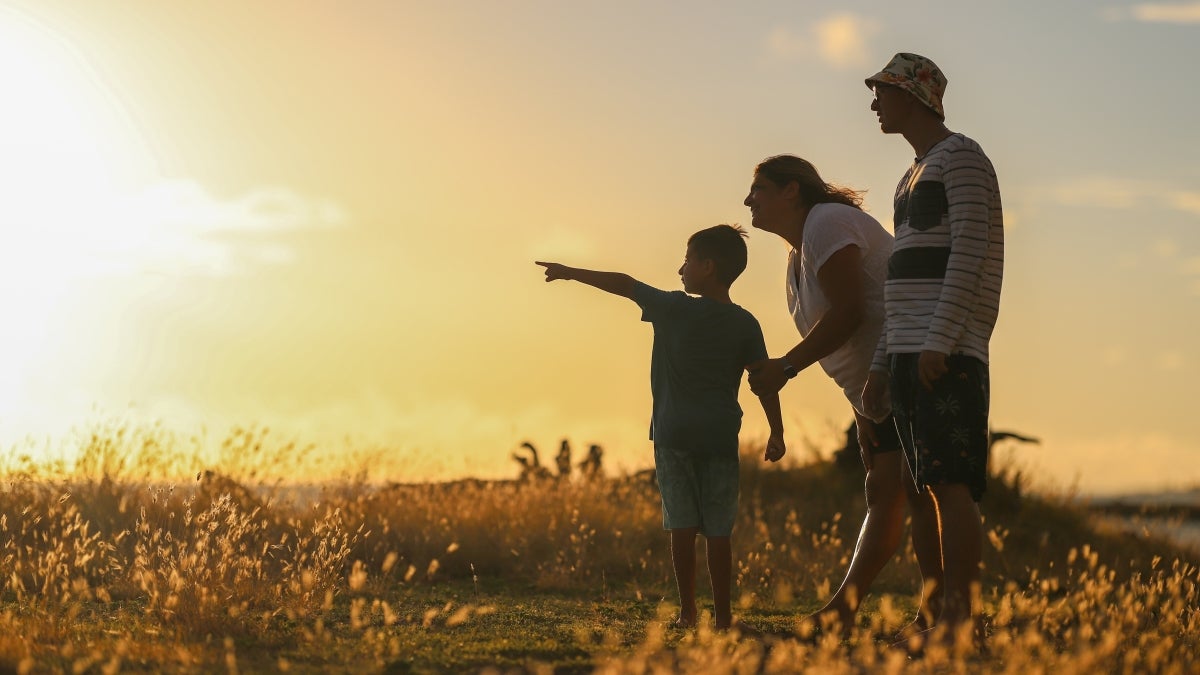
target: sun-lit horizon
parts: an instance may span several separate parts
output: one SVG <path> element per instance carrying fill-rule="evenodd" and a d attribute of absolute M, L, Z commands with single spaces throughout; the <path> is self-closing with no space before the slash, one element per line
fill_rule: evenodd
<path fill-rule="evenodd" d="M 999 449 L 1043 484 L 1092 494 L 1200 486 L 1188 388 L 1200 367 L 1193 340 L 1200 302 L 1200 175 L 1191 113 L 1200 102 L 1189 70 L 1199 57 L 1200 6 L 1194 2 L 1073 7 L 1026 2 L 983 9 L 933 2 L 938 30 L 899 8 L 873 1 L 828 10 L 773 2 L 753 6 L 523 3 L 296 5 L 282 2 L 177 4 L 3 0 L 0 4 L 0 178 L 5 236 L 0 262 L 0 447 L 61 440 L 97 420 L 127 420 L 218 440 L 230 429 L 255 425 L 338 454 L 353 446 L 387 453 L 400 481 L 516 475 L 509 454 L 527 440 L 547 453 L 566 437 L 578 453 L 600 443 L 610 472 L 649 467 L 649 330 L 631 304 L 584 289 L 543 283 L 534 259 L 623 271 L 656 286 L 678 288 L 676 270 L 688 234 L 720 222 L 750 222 L 742 203 L 754 164 L 773 153 L 810 158 L 828 180 L 867 190 L 866 208 L 890 229 L 892 189 L 912 158 L 904 139 L 879 133 L 862 80 L 898 51 L 924 52 L 948 73 L 948 125 L 980 141 L 997 167 L 1005 206 L 1007 250 L 1001 315 L 992 344 L 992 427 L 1037 436 L 1041 443 Z M 773 234 L 751 232 L 750 265 L 731 295 L 760 319 L 773 356 L 797 343 L 781 288 L 787 249 Z M 851 415 L 841 393 L 814 367 L 782 393 L 790 453 L 831 452 Z M 744 442 L 766 437 L 760 409 L 744 389 Z"/>

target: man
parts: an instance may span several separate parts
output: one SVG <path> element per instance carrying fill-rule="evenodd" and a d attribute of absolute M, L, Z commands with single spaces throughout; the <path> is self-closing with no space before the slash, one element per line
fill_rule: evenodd
<path fill-rule="evenodd" d="M 913 504 L 914 527 L 936 521 L 940 535 L 943 598 L 935 623 L 948 641 L 978 613 L 983 533 L 978 503 L 985 489 L 988 446 L 989 373 L 988 346 L 998 314 L 1003 262 L 1003 232 L 1001 202 L 995 171 L 978 143 L 947 128 L 942 100 L 948 80 L 930 59 L 911 53 L 899 53 L 880 72 L 864 80 L 876 95 L 871 105 L 884 133 L 900 133 L 915 151 L 915 160 L 898 184 L 894 201 L 895 242 L 885 285 L 885 326 L 863 394 L 864 411 L 873 416 L 886 415 L 888 393 L 910 473 L 919 491 L 928 497 Z"/>

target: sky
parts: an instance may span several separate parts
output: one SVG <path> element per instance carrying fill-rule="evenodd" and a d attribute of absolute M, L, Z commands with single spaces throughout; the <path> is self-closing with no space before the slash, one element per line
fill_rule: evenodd
<path fill-rule="evenodd" d="M 549 454 L 561 439 L 604 446 L 610 472 L 648 467 L 650 329 L 632 303 L 574 284 L 545 285 L 535 259 L 619 271 L 672 290 L 688 234 L 717 223 L 750 223 L 743 201 L 757 161 L 786 152 L 812 160 L 828 181 L 867 190 L 865 208 L 890 229 L 891 195 L 913 154 L 902 138 L 880 133 L 863 80 L 901 50 L 925 54 L 945 71 L 947 125 L 979 141 L 998 171 L 1005 208 L 1006 264 L 1001 314 L 992 345 L 992 427 L 1039 437 L 1040 445 L 1000 446 L 997 454 L 1049 487 L 1094 494 L 1200 485 L 1192 387 L 1200 372 L 1193 333 L 1200 321 L 1200 136 L 1197 131 L 1200 2 L 754 2 L 301 2 L 0 0 L 0 318 L 0 441 L 63 438 L 98 419 L 120 419 L 221 438 L 231 427 L 256 425 L 336 455 L 354 447 L 377 448 L 375 475 L 395 481 L 514 475 L 509 453 L 528 439 Z M 789 384 L 782 396 L 790 452 L 801 459 L 832 449 L 851 412 L 837 388 L 815 367 Z M 733 299 L 759 317 L 772 355 L 781 355 L 800 339 L 785 310 L 783 240 L 754 231 L 748 271 L 732 287 Z M 745 441 L 766 439 L 761 409 L 744 388 Z"/>

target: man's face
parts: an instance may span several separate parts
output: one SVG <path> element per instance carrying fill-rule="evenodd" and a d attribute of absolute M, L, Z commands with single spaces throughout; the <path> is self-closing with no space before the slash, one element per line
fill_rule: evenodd
<path fill-rule="evenodd" d="M 911 107 L 915 100 L 910 94 L 899 87 L 892 85 L 876 83 L 874 87 L 874 96 L 870 108 L 876 113 L 882 133 L 901 133 L 911 111 Z"/>

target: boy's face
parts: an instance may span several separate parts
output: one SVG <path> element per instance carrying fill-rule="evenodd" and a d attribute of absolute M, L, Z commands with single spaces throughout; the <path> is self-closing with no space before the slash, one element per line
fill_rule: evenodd
<path fill-rule="evenodd" d="M 702 286 L 703 281 L 712 275 L 714 270 L 714 264 L 712 260 L 699 257 L 690 246 L 686 250 L 684 261 L 678 272 L 681 278 L 684 291 L 695 295 Z"/>

